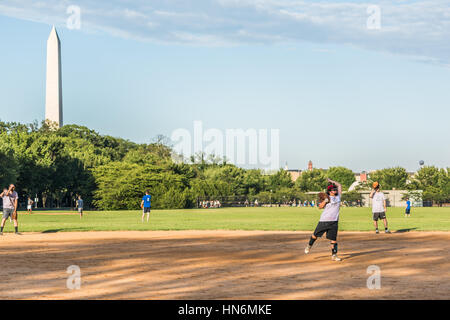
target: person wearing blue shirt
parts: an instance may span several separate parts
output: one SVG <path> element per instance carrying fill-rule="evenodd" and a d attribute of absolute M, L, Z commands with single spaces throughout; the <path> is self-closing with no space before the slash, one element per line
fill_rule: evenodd
<path fill-rule="evenodd" d="M 84 203 L 80 194 L 78 197 L 78 200 L 76 202 L 76 206 L 78 210 L 80 216 L 80 220 L 82 218 L 83 214 L 83 209 Z"/>
<path fill-rule="evenodd" d="M 147 222 L 149 222 L 149 216 L 151 209 L 151 195 L 149 195 L 149 190 L 146 190 L 145 194 L 142 199 L 141 203 L 141 207 L 143 210 L 142 218 L 142 222 L 144 222 L 144 215 L 147 214 Z"/>
<path fill-rule="evenodd" d="M 411 203 L 412 202 L 408 199 L 410 198 L 406 198 L 406 204 L 405 217 L 410 217 Z"/>

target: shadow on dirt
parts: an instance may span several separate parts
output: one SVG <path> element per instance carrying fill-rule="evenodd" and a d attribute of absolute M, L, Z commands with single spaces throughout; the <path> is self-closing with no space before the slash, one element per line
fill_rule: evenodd
<path fill-rule="evenodd" d="M 395 231 L 394 233 L 401 233 L 410 232 L 412 230 L 418 229 L 416 228 L 408 228 L 406 229 L 400 229 Z"/>

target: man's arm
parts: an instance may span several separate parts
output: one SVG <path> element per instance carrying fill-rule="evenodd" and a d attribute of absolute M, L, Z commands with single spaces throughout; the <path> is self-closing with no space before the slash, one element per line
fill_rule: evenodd
<path fill-rule="evenodd" d="M 328 203 L 328 199 L 326 199 L 320 203 L 318 207 L 320 208 L 318 209 L 323 209 L 326 205 Z"/>
<path fill-rule="evenodd" d="M 376 191 L 373 189 L 370 194 L 369 197 L 372 199 Z"/>

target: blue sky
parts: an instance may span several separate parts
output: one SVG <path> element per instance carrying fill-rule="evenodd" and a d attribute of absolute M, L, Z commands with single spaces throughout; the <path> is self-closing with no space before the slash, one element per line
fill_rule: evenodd
<path fill-rule="evenodd" d="M 192 130 L 193 120 L 202 120 L 204 128 L 280 129 L 280 166 L 287 161 L 290 168 L 306 168 L 309 159 L 318 167 L 341 165 L 360 171 L 400 165 L 412 170 L 417 168 L 419 160 L 442 167 L 450 165 L 449 121 L 450 117 L 450 5 L 448 1 L 378 1 L 367 3 L 356 1 L 317 1 L 231 0 L 191 1 L 183 0 L 149 1 L 49 1 L 7 0 L 0 2 L 0 120 L 30 122 L 44 119 L 46 41 L 52 24 L 56 25 L 62 42 L 64 121 L 87 126 L 105 134 L 122 137 L 138 142 L 148 142 L 159 133 L 168 136 L 177 128 Z M 366 26 L 368 4 L 378 4 L 381 9 L 381 30 L 368 30 Z M 66 26 L 68 5 L 78 5 L 81 9 L 81 30 L 69 30 Z"/>

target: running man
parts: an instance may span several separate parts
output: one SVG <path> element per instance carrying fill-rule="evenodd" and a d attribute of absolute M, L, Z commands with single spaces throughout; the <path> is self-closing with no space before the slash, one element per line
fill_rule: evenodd
<path fill-rule="evenodd" d="M 11 184 L 8 190 L 2 192 L 0 195 L 3 201 L 3 215 L 0 226 L 0 235 L 3 235 L 3 231 L 5 223 L 8 217 L 12 217 L 14 224 L 15 234 L 19 235 L 18 228 L 17 214 L 18 200 L 18 195 L 13 184 Z"/>
<path fill-rule="evenodd" d="M 149 222 L 149 215 L 151 211 L 151 195 L 149 194 L 149 190 L 146 190 L 145 194 L 142 199 L 141 203 L 141 207 L 143 210 L 142 218 L 141 219 L 143 223 L 145 214 L 147 214 L 147 222 Z"/>
<path fill-rule="evenodd" d="M 411 200 L 410 202 L 409 198 L 406 198 L 406 204 L 405 217 L 408 217 L 406 218 L 410 217 L 411 204 Z"/>
<path fill-rule="evenodd" d="M 379 183 L 374 181 L 373 185 L 373 189 L 369 196 L 372 200 L 372 208 L 373 218 L 375 229 L 376 234 L 380 233 L 379 232 L 378 227 L 378 219 L 382 219 L 384 224 L 385 229 L 385 233 L 391 233 L 388 228 L 388 224 L 386 216 L 386 212 L 387 208 L 385 196 L 383 192 L 381 192 Z"/>
<path fill-rule="evenodd" d="M 76 202 L 76 207 L 78 210 L 79 216 L 80 214 L 80 219 L 81 219 L 83 215 L 83 211 L 84 201 L 83 202 L 82 198 L 81 195 L 78 196 L 78 200 Z"/>
<path fill-rule="evenodd" d="M 329 185 L 327 188 L 327 192 L 329 199 L 327 198 L 318 205 L 319 209 L 324 209 L 317 226 L 310 238 L 309 243 L 305 249 L 305 254 L 308 254 L 315 241 L 326 232 L 326 238 L 330 240 L 332 257 L 332 261 L 341 261 L 342 259 L 337 256 L 338 246 L 337 242 L 338 224 L 340 207 L 341 203 L 342 187 L 338 182 L 328 179 Z"/>

